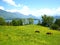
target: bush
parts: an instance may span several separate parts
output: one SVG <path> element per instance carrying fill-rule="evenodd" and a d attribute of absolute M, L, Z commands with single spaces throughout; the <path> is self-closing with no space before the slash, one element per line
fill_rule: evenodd
<path fill-rule="evenodd" d="M 11 22 L 13 26 L 18 26 L 23 25 L 23 19 L 13 19 L 12 22 Z"/>
<path fill-rule="evenodd" d="M 59 25 L 60 27 L 60 19 L 56 19 L 55 24 Z"/>
<path fill-rule="evenodd" d="M 41 25 L 41 23 L 39 19 L 37 25 Z"/>
<path fill-rule="evenodd" d="M 60 27 L 59 26 L 55 24 L 54 24 L 50 26 L 51 29 L 56 30 Z"/>
<path fill-rule="evenodd" d="M 13 26 L 18 26 L 18 21 L 14 19 L 15 20 L 11 20 L 13 21 L 11 22 Z"/>
<path fill-rule="evenodd" d="M 8 26 L 11 26 L 12 24 L 12 22 L 6 22 L 7 27 Z"/>
<path fill-rule="evenodd" d="M 0 18 L 0 25 L 5 25 L 5 19 L 1 17 Z"/>
<path fill-rule="evenodd" d="M 28 18 L 27 21 L 28 19 L 28 24 L 33 24 L 34 20 L 33 18 Z"/>

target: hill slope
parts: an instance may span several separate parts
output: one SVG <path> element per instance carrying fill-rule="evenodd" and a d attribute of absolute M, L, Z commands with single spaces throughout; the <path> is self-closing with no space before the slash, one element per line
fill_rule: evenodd
<path fill-rule="evenodd" d="M 35 25 L 27 25 L 25 26 L 0 26 L 0 45 L 60 45 L 60 32 L 59 31 L 51 30 L 49 28 Z M 48 32 L 51 32 L 53 34 L 49 35 L 45 34 Z M 41 33 L 36 33 L 35 30 L 39 30 L 40 32 Z M 27 27 L 28 27 L 28 28 L 27 29 Z"/>
<path fill-rule="evenodd" d="M 29 16 L 16 12 L 13 13 L 5 11 L 0 9 L 0 17 L 2 17 L 6 19 L 10 19 L 17 18 L 38 18 L 34 16 L 32 14 L 28 15 Z"/>

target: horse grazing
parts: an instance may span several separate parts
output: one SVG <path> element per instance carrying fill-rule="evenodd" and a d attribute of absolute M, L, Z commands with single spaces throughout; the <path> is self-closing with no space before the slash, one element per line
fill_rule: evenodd
<path fill-rule="evenodd" d="M 35 33 L 40 33 L 40 31 L 36 30 Z"/>
<path fill-rule="evenodd" d="M 47 32 L 46 34 L 51 35 L 52 33 L 51 32 Z"/>

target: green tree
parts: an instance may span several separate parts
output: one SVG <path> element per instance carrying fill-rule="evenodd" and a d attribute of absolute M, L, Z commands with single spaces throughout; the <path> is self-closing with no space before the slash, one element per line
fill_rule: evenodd
<path fill-rule="evenodd" d="M 9 25 L 7 26 L 11 25 L 9 21 L 5 23 L 7 24 L 5 25 Z"/>
<path fill-rule="evenodd" d="M 28 24 L 33 24 L 34 23 L 34 19 L 32 18 L 28 18 Z"/>
<path fill-rule="evenodd" d="M 19 25 L 23 25 L 23 19 L 19 19 L 18 22 Z"/>
<path fill-rule="evenodd" d="M 56 25 L 60 26 L 60 19 L 56 19 L 55 24 L 58 24 Z"/>
<path fill-rule="evenodd" d="M 44 15 L 43 17 L 42 15 L 42 25 L 45 26 L 51 26 L 49 25 L 53 24 L 54 18 L 51 16 Z"/>
<path fill-rule="evenodd" d="M 21 19 L 23 18 L 19 19 L 16 19 L 12 20 L 12 25 L 16 26 L 25 25 L 26 21 L 25 23 L 25 19 Z"/>
<path fill-rule="evenodd" d="M 22 24 L 25 25 L 26 23 L 26 19 L 22 19 Z"/>
<path fill-rule="evenodd" d="M 38 24 L 36 25 L 40 25 L 41 24 L 40 20 L 38 20 Z"/>
<path fill-rule="evenodd" d="M 0 18 L 0 25 L 5 25 L 5 19 L 1 17 Z"/>
<path fill-rule="evenodd" d="M 53 24 L 49 27 L 54 30 L 58 30 L 59 28 L 59 26 L 55 24 Z"/>
<path fill-rule="evenodd" d="M 18 26 L 18 20 L 14 19 L 12 21 L 12 25 L 14 26 Z"/>

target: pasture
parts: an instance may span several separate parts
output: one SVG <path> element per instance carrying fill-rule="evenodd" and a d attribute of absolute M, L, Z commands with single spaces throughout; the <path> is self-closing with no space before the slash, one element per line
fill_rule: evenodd
<path fill-rule="evenodd" d="M 40 26 L 36 25 L 26 25 L 24 26 L 0 26 L 0 45 L 60 45 L 60 31 L 52 30 L 47 27 Z M 46 33 L 50 32 L 52 33 L 50 34 L 46 34 Z M 36 32 L 35 33 L 35 31 L 36 31 Z"/>

